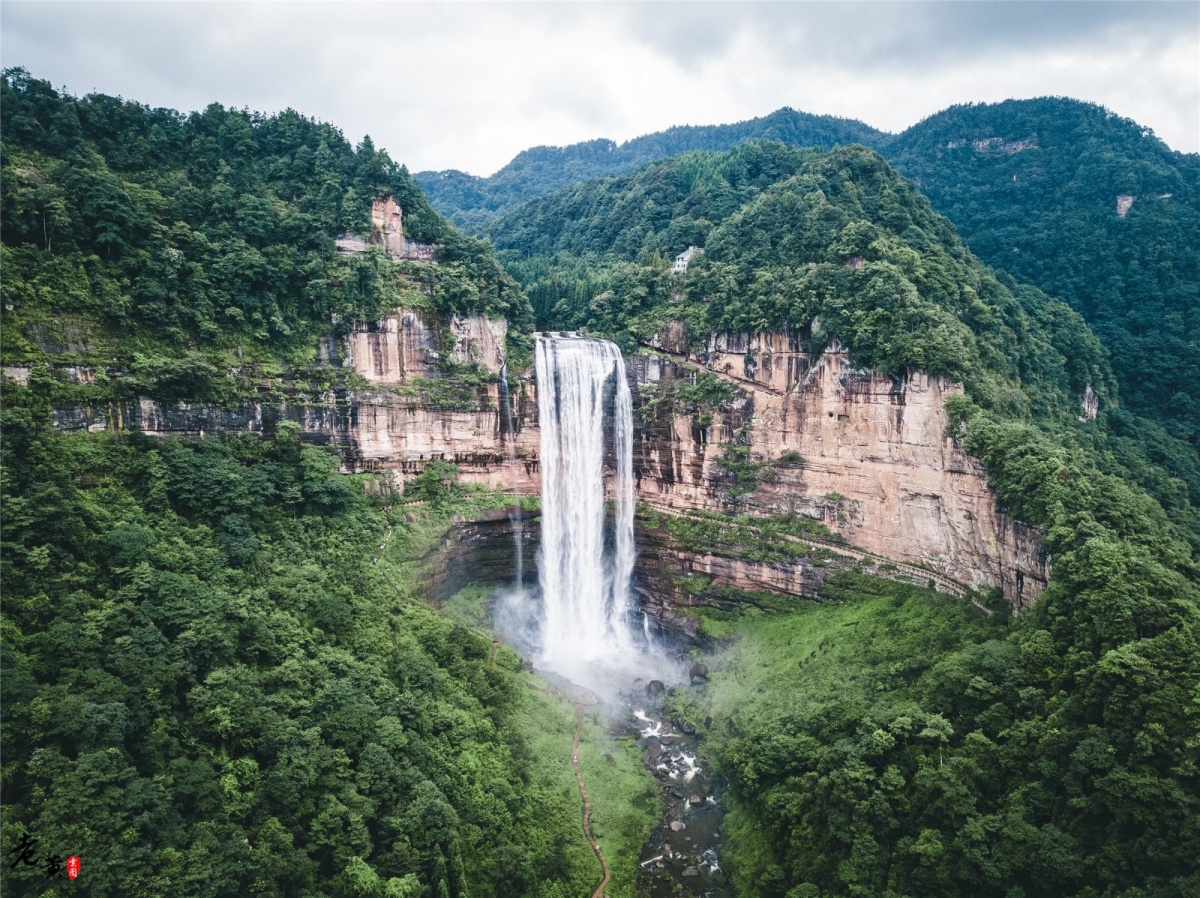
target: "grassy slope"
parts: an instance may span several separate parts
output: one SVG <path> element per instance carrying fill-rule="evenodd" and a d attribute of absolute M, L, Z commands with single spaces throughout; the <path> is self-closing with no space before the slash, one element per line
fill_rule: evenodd
<path fill-rule="evenodd" d="M 791 613 L 765 615 L 751 609 L 733 621 L 721 614 L 717 626 L 734 640 L 707 661 L 712 671 L 709 686 L 678 691 L 676 708 L 696 723 L 702 735 L 701 750 L 707 762 L 720 765 L 720 758 L 737 736 L 782 724 L 788 718 L 818 717 L 827 712 L 866 714 L 880 695 L 899 693 L 947 655 L 969 643 L 995 636 L 1003 623 L 989 621 L 964 601 L 923 589 L 857 575 L 842 574 L 826 585 L 826 602 L 800 605 Z M 741 894 L 772 861 L 756 811 L 730 795 L 725 799 L 729 809 L 724 828 L 735 884 Z M 712 727 L 706 730 L 701 723 L 711 715 Z"/>
<path fill-rule="evenodd" d="M 614 738 L 603 715 L 591 709 L 585 713 L 579 751 L 580 765 L 592 805 L 591 829 L 610 865 L 612 880 L 605 893 L 611 898 L 631 898 L 635 895 L 639 855 L 661 813 L 653 780 L 642 765 L 643 753 L 632 738 Z M 602 875 L 579 825 L 582 809 L 579 793 L 569 761 L 575 726 L 575 711 L 569 701 L 548 692 L 545 682 L 532 673 L 521 679 L 522 691 L 521 707 L 513 722 L 529 749 L 530 788 L 538 790 L 540 803 L 548 812 L 572 819 L 572 841 L 562 846 L 563 863 L 570 872 L 570 881 L 580 895 L 592 893 Z M 460 624 L 488 630 L 487 602 L 494 590 L 486 585 L 471 583 L 442 604 L 440 611 Z M 436 543 L 443 531 L 432 521 L 413 531 L 416 535 L 405 552 L 422 551 Z M 402 568 L 406 576 L 419 576 L 419 568 L 409 563 Z M 497 653 L 498 660 L 513 650 L 503 646 Z"/>

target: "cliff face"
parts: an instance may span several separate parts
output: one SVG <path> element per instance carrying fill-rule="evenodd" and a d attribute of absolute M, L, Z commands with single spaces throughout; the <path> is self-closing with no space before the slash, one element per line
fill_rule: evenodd
<path fill-rule="evenodd" d="M 537 460 L 539 443 L 532 383 L 514 376 L 509 397 L 513 425 L 510 432 L 501 409 L 502 386 L 494 380 L 466 390 L 443 378 L 438 368 L 442 348 L 451 362 L 475 364 L 498 379 L 504 360 L 507 321 L 479 316 L 438 321 L 418 310 L 398 310 L 381 321 L 358 323 L 344 341 L 325 340 L 318 355 L 323 364 L 352 370 L 367 382 L 362 388 L 316 395 L 295 393 L 286 380 L 273 385 L 276 397 L 225 408 L 194 402 L 162 402 L 144 398 L 59 408 L 54 413 L 55 426 L 64 430 L 138 430 L 155 435 L 201 436 L 207 433 L 251 432 L 271 436 L 282 420 L 298 423 L 304 441 L 330 446 L 340 453 L 347 470 L 391 470 L 399 482 L 421 471 L 430 460 L 439 459 L 456 464 L 465 480 L 536 495 L 541 485 Z M 30 373 L 28 368 L 5 368 L 4 379 L 25 383 Z M 89 383 L 91 369 L 68 369 L 72 381 Z"/>
<path fill-rule="evenodd" d="M 371 215 L 372 230 L 367 238 L 348 233 L 339 235 L 335 242 L 337 251 L 344 256 L 365 253 L 369 244 L 380 245 L 385 249 L 391 258 L 398 260 L 403 259 L 432 263 L 436 254 L 436 246 L 409 240 L 404 233 L 402 219 L 404 213 L 393 197 L 387 196 L 373 200 Z"/>
<path fill-rule="evenodd" d="M 957 440 L 947 436 L 946 397 L 962 391 L 958 385 L 916 371 L 902 380 L 854 369 L 836 342 L 817 359 L 803 352 L 795 335 L 765 334 L 755 336 L 713 335 L 704 354 L 689 361 L 713 372 L 738 388 L 743 397 L 713 415 L 712 424 L 703 427 L 693 416 L 666 414 L 646 423 L 639 460 L 639 493 L 646 501 L 665 509 L 719 509 L 735 505 L 751 512 L 774 513 L 797 512 L 820 520 L 854 547 L 888 558 L 925 567 L 973 587 L 1000 586 L 1015 610 L 1027 607 L 1043 590 L 1050 570 L 1036 533 L 999 512 L 981 465 L 963 452 Z M 662 391 L 686 375 L 683 356 L 640 360 L 630 368 L 644 392 Z M 758 464 L 756 488 L 744 495 L 731 497 L 727 446 L 744 445 L 748 464 Z M 660 341 L 665 350 L 679 346 L 677 339 Z"/>
<path fill-rule="evenodd" d="M 817 519 L 844 538 L 849 548 L 923 569 L 970 586 L 1000 587 L 1015 610 L 1030 606 L 1044 588 L 1050 568 L 1036 533 L 999 512 L 982 468 L 947 434 L 946 399 L 961 387 L 916 371 L 902 380 L 854 369 L 837 343 L 816 359 L 806 354 L 793 334 L 713 335 L 704 354 L 686 357 L 686 332 L 675 323 L 659 338 L 660 354 L 635 356 L 627 365 L 639 421 L 634 463 L 639 499 L 663 511 L 736 510 L 753 514 L 797 513 Z M 476 317 L 439 324 L 417 311 L 400 311 L 379 322 L 357 326 L 343 347 L 323 347 L 322 356 L 335 364 L 340 356 L 368 382 L 366 388 L 297 401 L 250 403 L 234 409 L 140 401 L 58 410 L 57 426 L 73 430 L 133 429 L 183 435 L 242 430 L 270 434 L 281 420 L 297 421 L 305 439 L 336 447 L 350 470 L 392 470 L 399 481 L 418 473 L 433 458 L 456 463 L 464 479 L 531 495 L 540 491 L 536 387 L 529 375 L 510 379 L 510 428 L 497 381 L 464 391 L 437 377 L 438 346 L 447 347 L 453 361 L 474 362 L 496 375 L 504 363 L 505 323 Z M 662 555 L 663 563 L 682 574 L 695 570 L 750 589 L 756 582 L 793 595 L 811 594 L 812 571 L 726 570 L 731 561 L 716 559 L 702 572 L 690 560 Z M 693 379 L 697 369 L 709 370 L 736 388 L 737 398 L 714 409 L 710 419 L 681 412 L 670 399 L 677 384 Z"/>
<path fill-rule="evenodd" d="M 398 385 L 414 378 L 435 378 L 440 376 L 436 366 L 440 358 L 437 324 L 421 311 L 400 309 L 380 321 L 356 323 L 347 340 L 347 358 L 351 367 L 370 382 L 385 385 Z M 451 317 L 448 323 L 451 362 L 476 364 L 498 376 L 505 361 L 506 321 L 485 316 Z"/>

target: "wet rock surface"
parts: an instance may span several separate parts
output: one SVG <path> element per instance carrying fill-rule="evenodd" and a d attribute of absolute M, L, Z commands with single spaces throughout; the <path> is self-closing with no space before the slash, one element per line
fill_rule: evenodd
<path fill-rule="evenodd" d="M 720 798 L 725 786 L 697 758 L 695 727 L 683 719 L 669 719 L 660 712 L 665 694 L 659 689 L 650 690 L 642 688 L 626 696 L 628 730 L 636 735 L 645 752 L 645 765 L 660 781 L 665 815 L 642 850 L 640 879 L 652 898 L 665 898 L 682 894 L 718 898 L 731 898 L 733 893 L 726 874 L 720 865 L 721 846 L 719 830 L 723 815 Z"/>

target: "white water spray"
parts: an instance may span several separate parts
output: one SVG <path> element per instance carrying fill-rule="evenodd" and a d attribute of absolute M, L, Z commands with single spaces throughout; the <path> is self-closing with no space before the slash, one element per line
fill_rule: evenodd
<path fill-rule="evenodd" d="M 577 670 L 597 661 L 614 660 L 631 650 L 628 615 L 630 583 L 635 556 L 633 532 L 634 507 L 632 473 L 632 402 L 620 350 L 611 342 L 570 336 L 539 336 L 535 350 L 541 435 L 542 521 L 539 574 L 544 606 L 542 633 L 543 662 L 555 669 Z M 615 508 L 611 539 L 606 539 L 604 468 L 606 446 L 611 446 Z M 605 438 L 606 399 L 611 397 L 611 441 Z"/>

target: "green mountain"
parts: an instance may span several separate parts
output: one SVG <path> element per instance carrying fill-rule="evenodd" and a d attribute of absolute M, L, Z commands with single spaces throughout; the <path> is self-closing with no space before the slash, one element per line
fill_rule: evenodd
<path fill-rule="evenodd" d="M 485 311 L 511 320 L 510 350 L 520 352 L 532 327 L 587 328 L 635 349 L 681 318 L 699 351 L 709 330 L 784 330 L 815 354 L 839 339 L 855 365 L 897 375 L 916 369 L 962 381 L 966 392 L 947 401 L 949 440 L 981 461 L 1001 511 L 1041 532 L 1053 575 L 1039 602 L 1015 619 L 993 594 L 967 602 L 847 571 L 821 589 L 822 604 L 746 595 L 701 614 L 734 641 L 711 682 L 667 694 L 668 713 L 695 726 L 705 758 L 731 786 L 721 861 L 745 897 L 1188 898 L 1200 886 L 1200 468 L 1189 445 L 1121 409 L 1119 373 L 1079 310 L 981 261 L 916 186 L 870 148 L 804 149 L 765 139 L 720 152 L 695 150 L 531 201 L 496 220 L 496 245 L 457 234 L 387 156 L 293 112 L 267 118 L 216 106 L 189 116 L 105 97 L 69 98 L 22 72 L 8 72 L 2 100 L 4 361 L 29 373 L 3 391 L 2 708 L 4 893 L 33 896 L 54 888 L 11 845 L 81 854 L 89 895 L 442 896 L 575 896 L 595 889 L 595 857 L 580 837 L 580 805 L 569 766 L 576 712 L 539 691 L 516 654 L 422 602 L 418 560 L 442 541 L 455 518 L 474 520 L 512 500 L 456 482 L 453 465 L 432 462 L 406 486 L 415 509 L 398 509 L 387 477 L 337 474 L 338 460 L 283 422 L 273 433 L 183 440 L 55 429 L 63 406 L 148 395 L 185 406 L 291 402 L 306 392 L 348 392 L 348 376 L 318 362 L 317 343 L 396 306 L 414 305 L 436 317 Z M 585 754 L 600 840 L 625 847 L 613 895 L 635 895 L 636 849 L 657 806 L 629 741 L 611 740 Z M 760 559 L 778 557 L 773 538 L 812 536 L 815 524 L 714 515 L 667 525 L 684 552 L 723 540 Z M 380 249 L 339 257 L 333 240 L 344 232 L 369 234 L 372 202 L 385 194 L 401 201 L 409 237 L 434 245 L 432 261 L 394 260 Z M 646 402 L 681 402 L 702 415 L 740 401 L 711 373 Z M 730 434 L 710 444 L 739 489 L 773 473 Z M 704 248 L 674 277 L 671 258 L 687 244 Z M 66 377 L 73 365 L 95 366 L 95 383 Z M 1090 389 L 1100 406 L 1095 418 L 1080 413 Z M 987 166 L 998 142 L 970 148 Z"/>
<path fill-rule="evenodd" d="M 791 145 L 824 147 L 855 142 L 877 149 L 928 196 L 937 211 L 949 217 L 970 247 L 984 262 L 1065 301 L 1083 314 L 1110 354 L 1122 397 L 1129 408 L 1163 426 L 1154 440 L 1182 439 L 1196 447 L 1200 432 L 1200 251 L 1194 236 L 1200 232 L 1200 156 L 1171 151 L 1149 131 L 1098 106 L 1062 97 L 952 107 L 892 137 L 855 122 L 832 120 L 839 128 L 812 129 L 810 118 L 788 109 L 738 125 L 699 129 L 676 129 L 627 142 L 619 151 L 605 141 L 525 152 L 490 179 L 472 179 L 460 173 L 423 173 L 417 177 L 436 208 L 470 228 L 488 232 L 499 245 L 519 244 L 506 233 L 528 214 L 504 215 L 515 205 L 587 178 L 623 173 L 648 160 L 694 149 L 721 150 L 755 139 L 778 140 Z M 662 251 L 678 252 L 696 237 L 681 242 L 671 235 Z M 661 140 L 679 131 L 688 140 Z M 577 231 L 582 225 L 564 219 L 563 225 Z"/>
<path fill-rule="evenodd" d="M 856 120 L 814 115 L 784 108 L 762 117 L 730 125 L 675 127 L 618 144 L 602 139 L 560 147 L 537 147 L 522 152 L 496 173 L 485 179 L 455 170 L 421 172 L 414 176 L 434 207 L 468 230 L 483 233 L 497 215 L 518 204 L 576 182 L 628 172 L 648 162 L 696 149 L 726 150 L 753 139 L 775 140 L 797 146 L 829 147 L 857 143 L 878 148 L 888 136 Z"/>
<path fill-rule="evenodd" d="M 902 673 L 904 650 L 889 642 L 911 619 L 855 617 L 839 625 L 868 628 L 864 641 L 803 621 L 743 625 L 757 639 L 751 670 L 768 663 L 779 692 L 739 676 L 719 681 L 716 696 L 691 695 L 678 706 L 698 721 L 724 711 L 738 720 L 713 724 L 707 747 L 733 785 L 734 811 L 729 849 L 739 893 L 750 896 L 845 895 L 1184 895 L 1198 883 L 1194 855 L 1200 788 L 1193 759 L 1199 718 L 1187 698 L 1200 682 L 1200 518 L 1196 513 L 1200 479 L 1187 445 L 1169 442 L 1165 468 L 1126 435 L 1106 354 L 1079 314 L 1060 301 L 984 266 L 923 196 L 876 153 L 861 147 L 816 152 L 754 142 L 725 154 L 694 152 L 655 163 L 628 175 L 572 187 L 514 210 L 497 223 L 494 236 L 513 273 L 527 284 L 542 328 L 586 328 L 633 346 L 650 341 L 669 320 L 684 319 L 699 354 L 710 331 L 788 331 L 817 353 L 836 335 L 858 365 L 898 374 L 916 368 L 962 380 L 967 394 L 953 403 L 954 432 L 983 463 L 1003 509 L 1042 530 L 1054 562 L 1052 583 L 1038 604 L 1002 633 L 947 637 L 948 654 Z M 849 705 L 840 687 L 811 686 L 787 647 L 811 637 L 813 658 L 833 640 L 869 654 L 873 694 Z M 705 246 L 681 276 L 669 273 L 670 257 L 689 242 Z M 754 481 L 755 465 L 732 446 L 722 464 Z M 1097 421 L 1080 420 L 1080 400 L 1090 386 L 1102 399 Z M 1135 484 L 1160 490 L 1158 502 Z"/>
<path fill-rule="evenodd" d="M 39 361 L 51 350 L 58 360 L 132 370 L 148 383 L 170 377 L 213 376 L 220 369 L 246 367 L 246 357 L 301 362 L 320 335 L 342 333 L 354 320 L 377 318 L 381 311 L 408 301 L 444 313 L 496 312 L 519 322 L 526 315 L 523 296 L 480 240 L 462 236 L 430 207 L 406 171 L 366 139 L 354 149 L 336 128 L 290 111 L 269 117 L 213 106 L 188 116 L 96 94 L 73 101 L 19 70 L 6 73 L 3 84 L 3 167 L 4 363 Z M 388 194 L 401 206 L 407 238 L 436 245 L 438 265 L 399 263 L 408 279 L 393 277 L 396 267 L 380 251 L 339 258 L 333 241 L 341 233 L 370 233 L 372 201 Z M 159 368 L 177 366 L 180 355 L 189 358 L 195 371 L 171 373 Z"/>
<path fill-rule="evenodd" d="M 935 209 L 950 218 L 973 250 L 984 262 L 1065 301 L 1082 314 L 1109 351 L 1122 396 L 1129 407 L 1163 424 L 1172 435 L 1200 447 L 1200 204 L 1200 156 L 1173 152 L 1145 128 L 1094 105 L 1058 98 L 952 107 L 897 135 L 885 151 L 890 161 L 928 196 Z"/>

